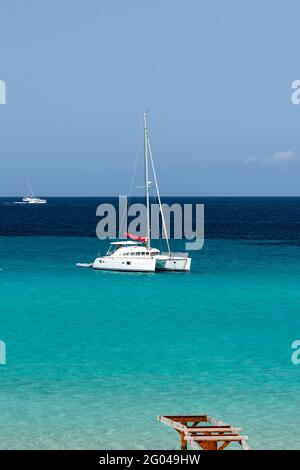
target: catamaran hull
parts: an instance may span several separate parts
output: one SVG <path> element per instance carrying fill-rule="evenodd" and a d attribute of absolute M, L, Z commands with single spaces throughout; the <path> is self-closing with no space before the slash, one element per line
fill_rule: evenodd
<path fill-rule="evenodd" d="M 191 258 L 187 257 L 182 258 L 178 257 L 170 257 L 172 258 L 160 257 L 158 256 L 156 260 L 156 270 L 159 271 L 190 271 L 191 267 Z"/>
<path fill-rule="evenodd" d="M 121 271 L 130 272 L 155 272 L 156 262 L 155 258 L 145 259 L 133 259 L 129 261 L 111 257 L 107 256 L 109 257 L 96 258 L 92 266 L 93 269 L 102 270 Z"/>
<path fill-rule="evenodd" d="M 48 202 L 45 200 L 41 200 L 39 201 L 30 201 L 24 202 L 27 204 L 45 204 Z"/>
<path fill-rule="evenodd" d="M 113 271 L 136 272 L 174 271 L 179 272 L 190 271 L 191 267 L 191 258 L 187 257 L 171 257 L 160 256 L 148 259 L 139 259 L 125 260 L 108 256 L 106 257 L 96 258 L 93 264 L 89 266 L 97 270 L 109 270 Z"/>

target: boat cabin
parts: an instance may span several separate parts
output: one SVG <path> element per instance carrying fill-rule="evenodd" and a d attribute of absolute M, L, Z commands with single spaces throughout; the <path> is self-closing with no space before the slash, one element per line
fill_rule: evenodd
<path fill-rule="evenodd" d="M 117 257 L 151 257 L 159 255 L 160 251 L 154 247 L 149 249 L 140 242 L 130 241 L 119 241 L 117 242 L 112 242 L 106 256 Z"/>

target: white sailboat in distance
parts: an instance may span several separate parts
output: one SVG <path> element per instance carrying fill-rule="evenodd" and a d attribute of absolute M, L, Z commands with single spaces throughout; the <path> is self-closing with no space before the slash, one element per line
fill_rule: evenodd
<path fill-rule="evenodd" d="M 145 170 L 145 190 L 147 214 L 146 221 L 146 237 L 136 236 L 128 233 L 125 235 L 132 240 L 118 241 L 110 242 L 110 247 L 106 255 L 95 259 L 93 263 L 77 263 L 77 267 L 88 267 L 99 270 L 105 270 L 135 272 L 177 271 L 190 271 L 191 265 L 191 259 L 187 253 L 175 253 L 171 252 L 161 201 L 157 180 L 151 149 L 147 125 L 147 114 L 145 111 L 144 116 L 144 148 Z M 151 247 L 150 207 L 149 195 L 151 184 L 149 180 L 149 161 L 150 161 L 162 220 L 162 226 L 167 246 L 167 252 L 163 253 L 156 248 Z"/>
<path fill-rule="evenodd" d="M 27 183 L 29 191 L 28 195 L 22 198 L 22 202 L 28 204 L 46 204 L 47 202 L 47 200 L 46 199 L 42 199 L 34 195 L 30 182 L 28 181 Z"/>

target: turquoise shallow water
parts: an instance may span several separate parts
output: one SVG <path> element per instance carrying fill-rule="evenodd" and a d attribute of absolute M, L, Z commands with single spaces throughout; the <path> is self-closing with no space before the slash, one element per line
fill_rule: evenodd
<path fill-rule="evenodd" d="M 0 316 L 1 326 L 0 337 L 7 344 L 7 364 L 0 366 L 1 448 L 32 449 L 89 448 L 108 449 L 145 448 L 179 448 L 176 433 L 156 421 L 156 415 L 164 414 L 206 413 L 243 428 L 253 448 L 300 448 L 300 415 L 299 398 L 300 368 L 291 363 L 291 342 L 300 337 L 300 246 L 292 244 L 222 240 L 207 240 L 202 251 L 193 253 L 192 272 L 183 274 L 135 274 L 100 272 L 78 269 L 73 265 L 78 261 L 93 260 L 101 242 L 90 238 L 46 237 L 0 237 L 0 244 Z"/>

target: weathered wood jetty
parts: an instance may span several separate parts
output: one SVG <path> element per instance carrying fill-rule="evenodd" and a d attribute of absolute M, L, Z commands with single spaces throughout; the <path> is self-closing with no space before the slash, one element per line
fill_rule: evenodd
<path fill-rule="evenodd" d="M 240 428 L 227 424 L 208 415 L 191 415 L 189 416 L 158 416 L 159 421 L 176 430 L 180 435 L 180 440 L 181 450 L 187 450 L 189 444 L 194 451 L 198 449 L 209 450 L 223 450 L 234 441 L 240 444 L 243 450 L 251 450 L 247 442 L 248 436 L 238 434 L 241 429 Z"/>

